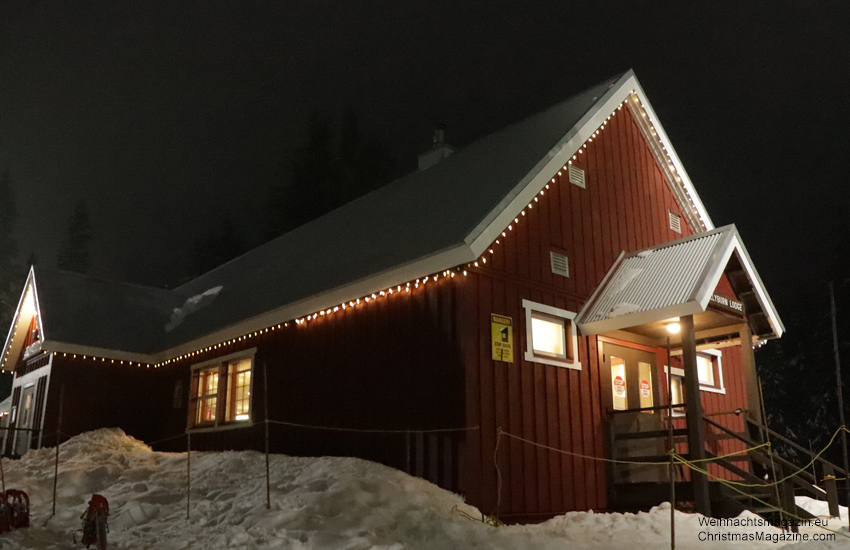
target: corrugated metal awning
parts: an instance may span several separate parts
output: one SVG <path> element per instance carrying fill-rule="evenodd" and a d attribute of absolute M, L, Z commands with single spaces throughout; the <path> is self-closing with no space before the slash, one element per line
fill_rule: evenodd
<path fill-rule="evenodd" d="M 735 253 L 748 288 L 735 291 L 751 290 L 754 297 L 747 308 L 747 315 L 765 320 L 754 333 L 767 338 L 781 336 L 784 328 L 734 225 L 730 225 L 718 229 L 680 239 L 633 253 L 621 255 L 578 315 L 576 321 L 583 334 L 598 334 L 706 311 L 710 299 L 730 261 Z"/>

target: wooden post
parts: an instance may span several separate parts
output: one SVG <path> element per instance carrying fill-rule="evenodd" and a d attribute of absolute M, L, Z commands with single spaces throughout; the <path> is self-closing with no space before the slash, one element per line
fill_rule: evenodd
<path fill-rule="evenodd" d="M 4 457 L 0 456 L 0 483 L 2 483 L 2 490 L 4 494 L 6 490 L 5 485 L 5 476 L 3 464 L 3 458 Z"/>
<path fill-rule="evenodd" d="M 671 550 L 675 550 L 675 483 L 676 481 L 674 456 L 675 444 L 673 418 L 672 374 L 670 340 L 669 334 L 667 337 L 667 374 L 668 391 L 667 395 L 668 403 L 668 442 L 670 453 L 670 464 L 669 468 L 670 486 L 670 502 L 671 508 L 670 525 L 671 535 L 670 544 Z"/>
<path fill-rule="evenodd" d="M 55 517 L 56 509 L 58 474 L 59 453 L 59 449 L 61 441 L 61 434 L 62 420 L 64 396 L 64 383 L 60 389 L 60 396 L 58 417 L 57 430 L 57 435 L 55 453 L 54 475 L 53 492 L 52 515 Z"/>
<path fill-rule="evenodd" d="M 833 341 L 834 358 L 836 370 L 836 389 L 839 412 L 839 419 L 842 431 L 842 441 L 843 465 L 845 472 L 845 482 L 846 502 L 848 507 L 850 507 L 850 468 L 848 460 L 847 427 L 846 429 L 843 399 L 843 384 L 841 374 L 836 318 L 836 311 L 833 284 L 831 280 L 829 284 Z"/>
<path fill-rule="evenodd" d="M 748 405 L 747 410 L 749 417 L 756 421 L 760 427 L 764 422 L 761 413 L 762 409 L 754 354 L 752 342 L 752 334 L 749 326 L 746 322 L 741 324 L 739 332 L 739 336 L 741 347 L 742 369 L 744 376 Z"/>
<path fill-rule="evenodd" d="M 697 357 L 693 316 L 689 315 L 680 318 L 686 395 L 686 417 L 688 437 L 688 452 L 690 460 L 703 460 L 705 456 L 705 441 L 703 415 L 702 411 L 697 363 Z M 695 510 L 706 517 L 711 515 L 708 479 L 706 475 L 695 470 L 691 470 L 691 476 L 694 493 Z"/>
<path fill-rule="evenodd" d="M 186 519 L 189 520 L 190 518 L 190 505 L 191 475 L 191 433 L 187 431 L 187 496 L 186 515 Z"/>
<path fill-rule="evenodd" d="M 823 466 L 823 471 L 824 475 L 823 482 L 827 497 L 827 500 L 830 517 L 836 517 L 840 518 L 840 511 L 838 499 L 838 494 L 836 480 L 833 469 L 831 464 L 827 462 Z"/>
<path fill-rule="evenodd" d="M 265 361 L 263 364 L 264 388 L 264 409 L 265 441 L 266 494 L 266 506 L 267 510 L 270 509 L 270 477 L 269 454 L 269 422 L 268 403 L 269 389 L 267 373 L 267 366 Z"/>

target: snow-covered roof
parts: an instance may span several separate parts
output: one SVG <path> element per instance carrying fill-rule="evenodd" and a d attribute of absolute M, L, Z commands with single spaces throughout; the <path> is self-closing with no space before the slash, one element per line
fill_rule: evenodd
<path fill-rule="evenodd" d="M 736 261 L 733 267 L 746 278 L 730 277 L 730 282 L 738 295 L 753 296 L 746 300 L 746 314 L 755 334 L 765 338 L 781 336 L 785 329 L 734 225 L 729 225 L 711 231 L 697 234 L 628 254 L 622 253 L 575 319 L 583 335 L 596 334 L 704 312 L 721 278 L 728 269 L 734 253 Z"/>
<path fill-rule="evenodd" d="M 430 274 L 437 273 L 477 259 L 623 101 L 630 98 L 653 118 L 653 135 L 669 175 L 668 182 L 687 217 L 698 230 L 714 227 L 632 70 L 582 92 L 546 110 L 473 143 L 426 170 L 414 172 L 223 265 L 172 291 L 124 284 L 38 268 L 39 298 L 44 314 L 44 349 L 156 362 L 293 319 Z M 204 310 L 178 315 L 193 296 L 200 296 L 219 286 L 221 290 L 204 301 Z"/>

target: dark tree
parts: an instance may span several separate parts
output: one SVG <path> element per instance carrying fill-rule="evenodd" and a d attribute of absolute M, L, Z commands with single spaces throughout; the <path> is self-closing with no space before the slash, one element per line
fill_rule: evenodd
<path fill-rule="evenodd" d="M 57 265 L 60 269 L 82 273 L 87 273 L 90 266 L 90 259 L 89 244 L 91 240 L 91 226 L 88 211 L 84 201 L 80 200 L 76 205 L 68 223 L 66 236 L 60 244 Z"/>
<path fill-rule="evenodd" d="M 20 294 L 23 281 L 20 273 L 21 269 L 17 264 L 17 243 L 14 233 L 14 227 L 17 213 L 15 195 L 11 185 L 10 171 L 6 170 L 0 177 L 0 331 L 4 336 L 12 321 Z"/>
<path fill-rule="evenodd" d="M 283 164 L 283 169 L 279 181 L 271 190 L 268 237 L 272 238 L 291 230 L 390 182 L 394 174 L 394 164 L 391 158 L 375 139 L 367 140 L 362 137 L 356 117 L 350 109 L 344 116 L 340 127 L 336 130 L 329 116 L 319 113 L 313 113 L 309 120 L 303 146 L 294 151 Z"/>
<path fill-rule="evenodd" d="M 205 236 L 195 241 L 191 257 L 190 276 L 186 280 L 196 277 L 221 265 L 247 251 L 249 247 L 247 241 L 235 228 L 230 218 L 224 218 L 221 222 L 209 230 Z"/>

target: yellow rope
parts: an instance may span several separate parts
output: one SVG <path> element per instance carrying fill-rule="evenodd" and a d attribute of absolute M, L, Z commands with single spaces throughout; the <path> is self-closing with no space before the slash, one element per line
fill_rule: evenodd
<path fill-rule="evenodd" d="M 717 461 L 723 459 L 733 456 L 748 453 L 763 447 L 771 447 L 771 442 L 767 442 L 756 446 L 733 452 L 727 454 L 714 457 L 694 460 L 690 461 L 693 463 L 697 463 Z"/>
<path fill-rule="evenodd" d="M 739 489 L 729 480 L 725 480 L 718 477 L 703 469 L 694 466 L 680 456 L 673 454 L 676 461 L 698 472 L 702 473 L 727 486 L 738 493 L 758 502 L 772 509 L 785 514 L 793 519 L 804 522 L 809 521 L 805 518 L 796 515 L 775 506 L 757 497 Z M 850 535 L 818 525 L 814 526 L 824 530 L 844 537 L 850 539 Z"/>
<path fill-rule="evenodd" d="M 830 439 L 829 443 L 819 452 L 813 456 L 812 460 L 802 467 L 788 475 L 780 479 L 773 482 L 757 483 L 750 483 L 727 480 L 723 480 L 741 487 L 771 487 L 782 483 L 798 475 L 804 471 L 808 470 L 810 466 L 824 454 L 834 442 L 838 434 L 842 431 L 846 431 L 850 432 L 845 426 L 840 426 L 835 432 Z M 682 462 L 690 467 L 698 461 L 688 461 L 679 455 L 675 454 Z"/>

